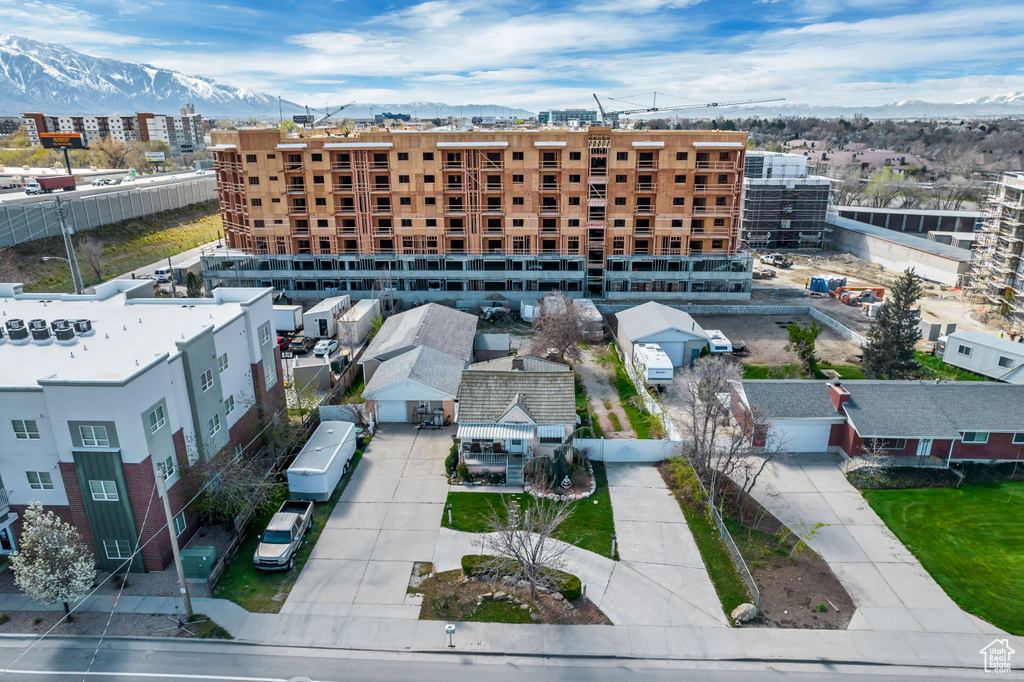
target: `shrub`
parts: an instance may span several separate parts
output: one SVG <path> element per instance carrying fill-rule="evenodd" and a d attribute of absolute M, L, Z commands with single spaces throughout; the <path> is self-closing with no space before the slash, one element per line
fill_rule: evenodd
<path fill-rule="evenodd" d="M 457 472 L 460 478 L 465 479 L 463 480 L 468 480 L 469 476 L 468 466 L 464 464 L 459 464 L 457 467 Z"/>
<path fill-rule="evenodd" d="M 493 472 L 488 475 L 488 482 L 492 485 L 499 485 L 503 483 L 505 476 L 498 472 Z"/>
<path fill-rule="evenodd" d="M 559 586 L 559 590 L 566 600 L 573 601 L 579 598 L 582 594 L 582 582 L 577 576 L 560 570 L 554 570 L 552 573 L 556 582 Z"/>
<path fill-rule="evenodd" d="M 466 577 L 472 576 L 484 562 L 491 561 L 494 557 L 487 555 L 477 555 L 464 555 L 461 560 L 462 570 Z"/>
<path fill-rule="evenodd" d="M 449 476 L 455 471 L 457 464 L 457 457 L 453 454 L 449 454 L 445 460 L 445 469 Z"/>
<path fill-rule="evenodd" d="M 586 468 L 582 467 L 578 467 L 571 472 L 570 477 L 572 484 L 574 488 L 582 488 L 589 487 L 590 479 L 590 475 Z"/>

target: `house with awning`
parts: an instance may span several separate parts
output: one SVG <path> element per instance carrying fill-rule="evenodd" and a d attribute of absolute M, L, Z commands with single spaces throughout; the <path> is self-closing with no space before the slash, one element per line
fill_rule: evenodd
<path fill-rule="evenodd" d="M 523 484 L 523 466 L 531 457 L 551 454 L 569 436 L 576 425 L 575 396 L 572 369 L 566 365 L 527 355 L 505 357 L 473 364 L 463 371 L 459 389 L 458 420 L 459 463 L 467 465 L 474 473 L 505 472 L 507 484 Z"/>

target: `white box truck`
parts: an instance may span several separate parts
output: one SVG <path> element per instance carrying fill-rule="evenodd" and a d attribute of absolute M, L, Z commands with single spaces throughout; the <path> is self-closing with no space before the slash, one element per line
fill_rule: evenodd
<path fill-rule="evenodd" d="M 673 366 L 670 358 L 657 343 L 635 343 L 633 349 L 633 362 L 646 383 L 655 386 L 669 384 L 673 377 Z"/>
<path fill-rule="evenodd" d="M 276 328 L 278 332 L 296 332 L 303 329 L 303 310 L 301 305 L 273 305 L 273 315 Z"/>
<path fill-rule="evenodd" d="M 297 500 L 327 501 L 348 469 L 356 448 L 356 438 L 355 425 L 349 422 L 337 421 L 326 421 L 321 423 L 288 469 L 287 476 L 290 499 Z"/>

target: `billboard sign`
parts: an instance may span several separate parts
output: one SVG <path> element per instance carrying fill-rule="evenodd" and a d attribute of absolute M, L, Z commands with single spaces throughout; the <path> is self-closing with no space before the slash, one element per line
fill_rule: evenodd
<path fill-rule="evenodd" d="M 77 133 L 40 133 L 39 137 L 43 148 L 52 149 L 82 149 L 86 148 L 81 134 Z"/>
<path fill-rule="evenodd" d="M 297 115 L 293 117 L 293 122 L 297 124 L 303 125 L 307 125 L 313 123 L 315 117 L 308 115 Z"/>
<path fill-rule="evenodd" d="M 147 162 L 165 162 L 165 152 L 145 152 L 145 158 Z"/>

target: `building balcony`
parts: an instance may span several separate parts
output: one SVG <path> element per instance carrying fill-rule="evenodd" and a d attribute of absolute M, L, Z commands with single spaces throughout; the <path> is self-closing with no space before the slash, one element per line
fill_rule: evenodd
<path fill-rule="evenodd" d="M 637 205 L 633 210 L 634 215 L 653 215 L 655 212 L 655 207 L 652 205 Z"/>
<path fill-rule="evenodd" d="M 289 217 L 298 218 L 308 218 L 309 213 L 307 208 L 291 208 L 288 213 Z"/>
<path fill-rule="evenodd" d="M 555 206 L 541 206 L 538 211 L 539 215 L 548 216 L 558 216 L 561 212 L 559 207 Z"/>
<path fill-rule="evenodd" d="M 737 163 L 730 161 L 696 161 L 696 168 L 700 170 L 733 171 L 734 173 L 737 169 Z"/>
<path fill-rule="evenodd" d="M 637 183 L 635 192 L 649 193 L 657 191 L 657 183 Z"/>
<path fill-rule="evenodd" d="M 539 187 L 539 191 L 544 192 L 560 192 L 560 183 L 540 183 Z"/>
<path fill-rule="evenodd" d="M 499 204 L 495 205 L 491 204 L 483 207 L 482 212 L 485 215 L 503 215 L 504 213 L 502 205 Z"/>
<path fill-rule="evenodd" d="M 356 215 L 356 210 L 355 206 L 337 206 L 334 211 L 335 215 Z"/>
<path fill-rule="evenodd" d="M 442 165 L 442 170 L 447 171 L 451 170 L 455 170 L 459 171 L 463 170 L 467 167 L 461 160 L 457 161 L 449 161 L 445 160 Z"/>
<path fill-rule="evenodd" d="M 301 172 L 304 170 L 304 166 L 302 162 L 284 162 L 284 172 L 288 173 L 295 172 Z"/>
<path fill-rule="evenodd" d="M 214 169 L 217 171 L 243 172 L 242 164 L 237 162 L 226 162 L 216 161 Z"/>
<path fill-rule="evenodd" d="M 646 170 L 658 170 L 658 162 L 655 160 L 651 161 L 638 161 L 636 167 L 637 169 Z"/>
<path fill-rule="evenodd" d="M 588 184 L 606 185 L 608 175 L 607 172 L 603 172 L 591 170 L 589 175 L 587 179 Z"/>
<path fill-rule="evenodd" d="M 287 187 L 287 195 L 302 195 L 306 193 L 306 187 L 303 185 L 291 185 Z"/>
<path fill-rule="evenodd" d="M 695 195 L 726 195 L 735 193 L 737 189 L 737 185 L 730 183 L 725 184 L 711 184 L 695 185 L 693 191 Z"/>
<path fill-rule="evenodd" d="M 562 165 L 560 159 L 555 161 L 541 161 L 538 168 L 545 170 L 557 170 L 561 169 Z"/>
<path fill-rule="evenodd" d="M 705 206 L 707 207 L 694 206 L 692 210 L 693 216 L 710 217 L 735 217 L 738 212 L 733 210 L 733 208 L 728 206 Z"/>
<path fill-rule="evenodd" d="M 336 193 L 351 193 L 355 191 L 353 184 L 345 184 L 343 185 L 332 185 L 332 191 Z"/>
<path fill-rule="evenodd" d="M 484 187 L 484 191 L 488 193 L 495 193 L 495 192 L 499 193 L 503 191 L 503 188 L 501 184 L 486 184 Z"/>
<path fill-rule="evenodd" d="M 371 213 L 374 215 L 392 215 L 392 207 L 389 205 L 377 205 L 372 208 Z"/>
<path fill-rule="evenodd" d="M 443 191 L 447 193 L 462 193 L 466 191 L 466 185 L 462 183 L 452 183 L 450 184 L 446 182 L 444 185 Z"/>
<path fill-rule="evenodd" d="M 352 162 L 338 162 L 336 161 L 331 163 L 331 171 L 337 171 L 352 170 L 353 166 Z"/>

